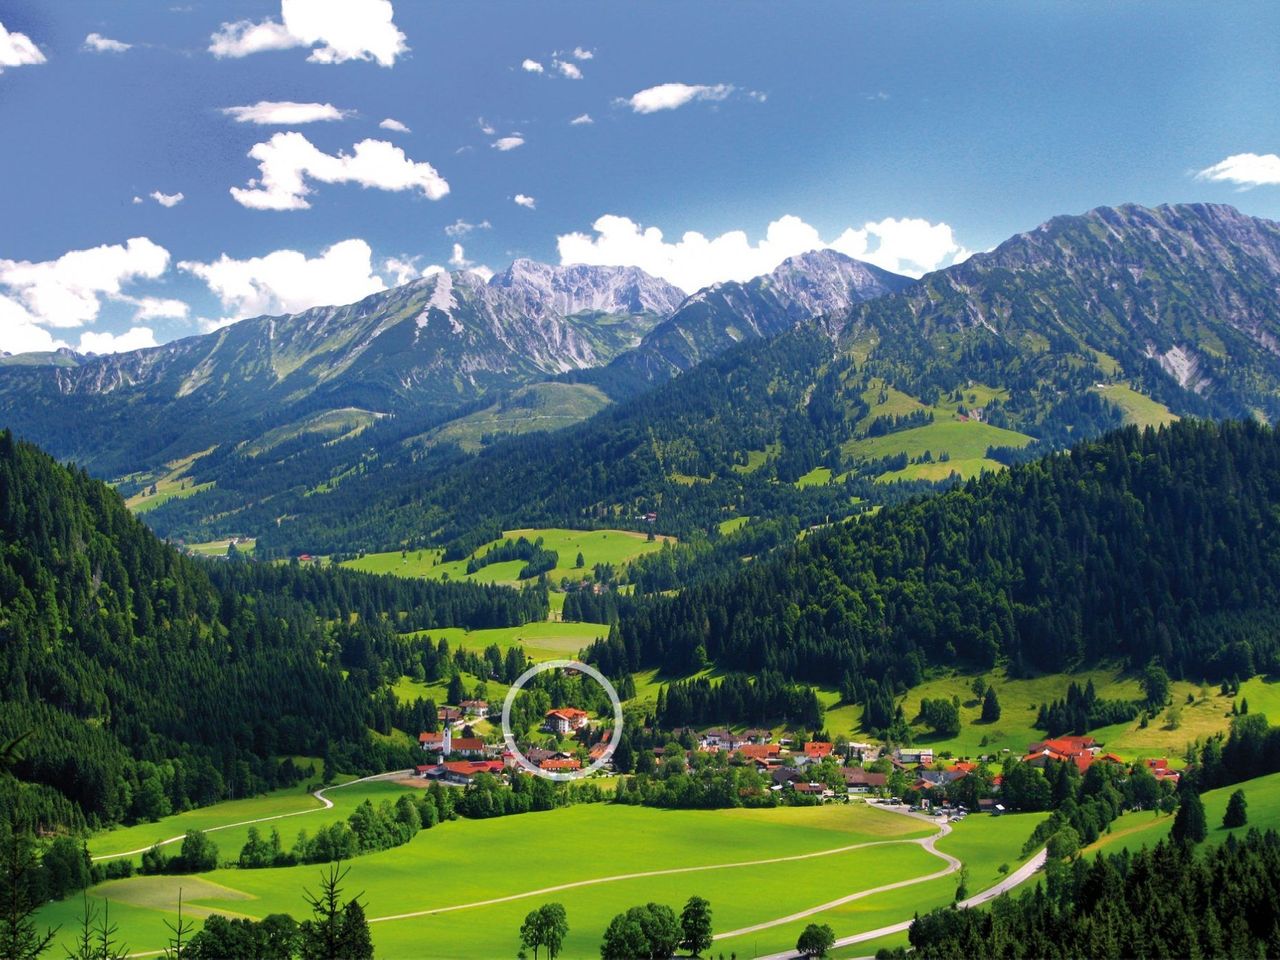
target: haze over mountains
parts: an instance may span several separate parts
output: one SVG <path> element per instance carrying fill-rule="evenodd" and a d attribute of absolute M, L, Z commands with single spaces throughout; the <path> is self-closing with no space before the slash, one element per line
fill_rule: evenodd
<path fill-rule="evenodd" d="M 1130 205 L 1059 218 L 916 282 L 824 250 L 793 257 L 763 278 L 711 286 L 690 296 L 634 268 L 558 267 L 519 260 L 486 283 L 473 273 L 438 274 L 349 305 L 242 322 L 225 330 L 131 355 L 0 366 L 0 412 L 21 434 L 110 478 L 132 474 L 126 494 L 164 474 L 165 464 L 201 454 L 180 475 L 213 488 L 159 506 L 149 521 L 166 534 L 201 537 L 254 532 L 279 551 L 428 542 L 462 535 L 469 523 L 582 522 L 661 509 L 660 527 L 682 534 L 748 512 L 819 518 L 891 494 L 883 482 L 855 491 L 847 484 L 889 480 L 930 481 L 971 474 L 1129 422 L 1154 422 L 1179 415 L 1280 418 L 1280 225 L 1223 206 L 1195 204 L 1147 208 Z M 503 436 L 570 425 L 596 414 L 572 429 L 523 437 Z M 324 533 L 307 518 L 319 510 L 325 517 Z"/>

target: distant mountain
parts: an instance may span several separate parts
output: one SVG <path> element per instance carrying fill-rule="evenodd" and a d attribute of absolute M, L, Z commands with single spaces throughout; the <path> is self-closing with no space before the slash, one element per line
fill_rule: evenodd
<path fill-rule="evenodd" d="M 102 357 L 9 358 L 0 367 L 0 420 L 63 457 L 73 457 L 108 475 L 186 456 L 220 444 L 248 441 L 261 433 L 327 410 L 363 410 L 372 415 L 410 411 L 429 416 L 464 406 L 493 391 L 508 389 L 562 372 L 602 365 L 633 346 L 684 299 L 683 292 L 634 268 L 549 266 L 519 260 L 487 282 L 472 272 L 439 273 L 344 306 L 319 307 L 294 315 L 249 319 L 211 333 L 144 350 Z"/>
<path fill-rule="evenodd" d="M 723 282 L 702 289 L 687 298 L 673 314 L 647 334 L 639 346 L 616 359 L 607 370 L 587 378 L 598 382 L 650 383 L 668 379 L 744 339 L 773 336 L 814 318 L 844 316 L 853 305 L 909 288 L 916 281 L 824 248 L 788 258 L 771 273 L 743 282 Z"/>
<path fill-rule="evenodd" d="M 483 525 L 576 524 L 607 516 L 613 523 L 654 511 L 660 531 L 684 535 L 711 530 L 726 517 L 800 518 L 808 523 L 857 509 L 853 499 L 884 503 L 923 482 L 966 477 L 1127 424 L 1158 424 L 1182 416 L 1280 418 L 1280 226 L 1222 206 L 1109 207 L 1054 221 L 901 289 L 770 338 L 749 337 L 670 381 L 557 433 L 496 440 L 472 458 L 435 453 L 380 460 L 383 467 L 327 488 L 323 502 L 296 493 L 256 505 L 219 478 L 220 493 L 203 506 L 166 504 L 153 521 L 170 532 L 262 531 L 259 547 L 280 552 L 441 542 Z M 630 362 L 664 325 L 616 364 Z"/>
<path fill-rule="evenodd" d="M 870 357 L 899 370 L 900 388 L 914 392 L 961 377 L 1005 385 L 1014 392 L 1005 409 L 1014 419 L 1034 419 L 1053 403 L 1044 389 L 1051 384 L 1063 400 L 1100 382 L 1129 381 L 1138 391 L 1189 413 L 1280 419 L 1280 223 L 1247 216 L 1228 205 L 1188 204 L 1148 208 L 1135 205 L 1095 209 L 1083 215 L 1057 217 L 959 265 L 928 275 L 908 292 L 854 309 L 844 321 L 843 338 L 875 345 Z"/>

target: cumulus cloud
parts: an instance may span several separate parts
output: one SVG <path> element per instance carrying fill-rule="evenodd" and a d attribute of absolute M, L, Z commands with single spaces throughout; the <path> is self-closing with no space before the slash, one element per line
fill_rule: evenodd
<path fill-rule="evenodd" d="M 733 92 L 733 86 L 728 84 L 694 85 L 679 83 L 665 83 L 641 90 L 623 101 L 636 113 L 645 114 L 678 108 L 696 100 L 715 101 L 722 101 Z"/>
<path fill-rule="evenodd" d="M 417 265 L 420 258 L 416 257 L 390 257 L 385 260 L 383 266 L 383 275 L 389 277 L 392 286 L 399 286 L 410 282 L 416 279 L 427 277 L 437 273 L 445 272 L 445 268 L 438 264 L 430 264 L 422 268 Z"/>
<path fill-rule="evenodd" d="M 138 321 L 161 318 L 180 319 L 186 318 L 190 311 L 189 305 L 182 301 L 175 299 L 146 296 L 144 297 L 125 297 L 119 298 L 137 307 L 133 320 Z"/>
<path fill-rule="evenodd" d="M 407 134 L 411 132 L 410 128 L 402 122 L 393 118 L 385 118 L 379 124 L 379 128 L 395 132 Z"/>
<path fill-rule="evenodd" d="M 429 199 L 438 200 L 449 192 L 449 184 L 429 163 L 411 161 L 402 149 L 386 141 L 367 139 L 355 145 L 353 154 L 326 154 L 313 145 L 303 134 L 296 132 L 279 132 L 268 141 L 254 145 L 248 155 L 259 162 L 260 177 L 251 179 L 245 188 L 231 187 L 232 197 L 244 207 L 266 210 L 293 210 L 310 208 L 307 196 L 313 191 L 306 182 L 308 178 L 323 183 L 357 183 L 364 187 L 392 191 L 417 190 Z"/>
<path fill-rule="evenodd" d="M 525 141 L 521 135 L 512 135 L 500 138 L 491 144 L 492 147 L 502 152 L 513 150 L 523 145 Z"/>
<path fill-rule="evenodd" d="M 560 74 L 568 79 L 577 80 L 583 79 L 583 74 L 580 68 L 571 62 L 556 59 L 553 64 Z"/>
<path fill-rule="evenodd" d="M 575 117 L 570 121 L 570 125 L 589 125 L 594 123 L 593 118 L 586 112 Z"/>
<path fill-rule="evenodd" d="M 165 194 L 157 189 L 148 195 L 161 205 L 167 208 L 171 208 L 182 202 L 185 198 L 183 193 L 179 192 L 172 194 Z"/>
<path fill-rule="evenodd" d="M 210 263 L 181 261 L 177 268 L 200 278 L 219 299 L 228 313 L 227 322 L 263 314 L 296 313 L 314 306 L 351 303 L 384 289 L 386 285 L 373 269 L 371 248 L 364 240 L 352 238 L 332 245 L 313 258 L 291 249 L 278 250 L 264 256 L 238 260 L 224 255 Z M 226 322 L 214 322 L 215 329 Z"/>
<path fill-rule="evenodd" d="M 545 71 L 542 63 L 530 58 L 525 58 L 522 63 L 521 66 L 524 71 L 534 73 L 541 74 Z"/>
<path fill-rule="evenodd" d="M 396 58 L 408 50 L 404 35 L 393 23 L 394 12 L 390 0 L 342 0 L 338 2 L 318 2 L 314 0 L 282 0 L 280 21 L 269 19 L 259 23 L 246 20 L 223 24 L 212 36 L 209 51 L 217 57 L 241 57 L 264 51 L 303 47 L 312 47 L 308 60 L 315 63 L 335 64 L 353 60 L 372 60 L 387 68 L 394 65 Z"/>
<path fill-rule="evenodd" d="M 471 223 L 460 218 L 453 223 L 444 228 L 445 234 L 452 238 L 458 238 L 463 237 L 476 230 L 484 230 L 491 229 L 491 224 L 488 220 L 484 220 L 478 223 Z"/>
<path fill-rule="evenodd" d="M 168 269 L 169 252 L 146 237 L 130 238 L 125 244 L 103 245 L 89 249 L 69 251 L 55 260 L 40 262 L 0 260 L 0 287 L 7 288 L 5 315 L 15 319 L 14 306 L 22 310 L 27 323 L 56 328 L 76 328 L 92 322 L 98 317 L 103 298 L 127 300 L 122 287 L 136 280 L 158 278 Z"/>
<path fill-rule="evenodd" d="M 233 117 L 238 123 L 251 123 L 259 125 L 294 125 L 320 121 L 332 121 L 341 120 L 351 115 L 354 111 L 340 109 L 329 103 L 302 103 L 290 101 L 264 101 L 249 105 L 223 107 L 221 113 Z"/>
<path fill-rule="evenodd" d="M 513 198 L 514 203 L 528 209 L 535 209 L 536 205 L 536 201 L 534 197 L 518 193 Z"/>
<path fill-rule="evenodd" d="M 1202 180 L 1235 183 L 1243 189 L 1248 189 L 1258 186 L 1280 185 L 1280 156 L 1274 153 L 1263 155 L 1252 153 L 1243 153 L 1230 156 L 1220 162 L 1198 172 L 1196 178 Z"/>
<path fill-rule="evenodd" d="M 580 46 L 576 46 L 572 52 L 574 57 L 579 60 L 590 60 L 594 58 L 594 51 L 584 48 Z"/>
<path fill-rule="evenodd" d="M 52 350 L 67 344 L 54 338 L 48 330 L 40 326 L 25 308 L 17 300 L 0 293 L 0 351 L 16 354 L 30 352 Z"/>
<path fill-rule="evenodd" d="M 487 282 L 493 275 L 493 271 L 485 265 L 477 264 L 466 258 L 463 245 L 455 242 L 452 247 L 452 254 L 448 262 L 450 266 L 456 270 L 462 270 L 474 273 Z"/>
<path fill-rule="evenodd" d="M 494 134 L 496 130 L 493 126 L 482 117 L 477 119 L 477 124 L 482 134 L 489 136 Z"/>
<path fill-rule="evenodd" d="M 689 231 L 674 243 L 666 241 L 660 228 L 645 228 L 626 217 L 606 214 L 593 223 L 594 236 L 577 232 L 558 236 L 557 243 L 561 264 L 632 265 L 664 279 L 689 292 L 716 282 L 748 279 L 771 271 L 786 258 L 815 249 L 830 248 L 893 271 L 915 276 L 965 258 L 969 252 L 956 242 L 950 226 L 921 219 L 888 219 L 845 230 L 831 242 L 824 241 L 818 230 L 797 217 L 788 214 L 770 223 L 763 238 L 752 244 L 745 231 L 735 230 L 710 238 L 698 232 Z"/>
<path fill-rule="evenodd" d="M 0 74 L 4 68 L 43 64 L 46 60 L 45 56 L 28 36 L 19 32 L 10 32 L 0 22 Z"/>
<path fill-rule="evenodd" d="M 81 336 L 78 348 L 79 352 L 101 354 L 125 352 L 158 346 L 153 330 L 149 327 L 135 326 L 121 334 L 87 331 Z"/>
<path fill-rule="evenodd" d="M 94 32 L 88 34 L 83 42 L 82 49 L 90 52 L 107 53 L 122 53 L 130 49 L 132 45 L 121 41 L 106 37 L 98 33 Z"/>

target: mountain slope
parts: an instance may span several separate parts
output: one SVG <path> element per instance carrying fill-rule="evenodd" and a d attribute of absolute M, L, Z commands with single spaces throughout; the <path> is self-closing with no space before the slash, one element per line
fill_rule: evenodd
<path fill-rule="evenodd" d="M 853 305 L 905 289 L 916 281 L 853 259 L 828 248 L 790 257 L 770 273 L 747 281 L 718 283 L 694 293 L 668 318 L 647 335 L 638 347 L 615 360 L 609 367 L 589 378 L 599 382 L 636 386 L 665 380 L 747 338 L 775 336 L 805 321 L 828 316 L 844 316 Z"/>
<path fill-rule="evenodd" d="M 343 307 L 317 307 L 296 315 L 245 320 L 217 332 L 127 354 L 82 359 L 75 366 L 0 366 L 0 418 L 63 457 L 74 457 L 109 476 L 180 457 L 220 444 L 252 439 L 260 432 L 324 410 L 354 408 L 379 413 L 414 411 L 427 416 L 452 410 L 487 394 L 570 370 L 602 365 L 633 345 L 683 298 L 682 292 L 633 268 L 551 267 L 519 261 L 487 283 L 473 272 L 439 273 Z"/>
<path fill-rule="evenodd" d="M 201 537 L 226 529 L 263 534 L 259 546 L 278 552 L 429 542 L 463 536 L 467 527 L 542 522 L 580 524 L 657 512 L 659 529 L 683 537 L 733 516 L 798 517 L 808 522 L 855 509 L 852 496 L 880 503 L 902 495 L 889 480 L 927 481 L 970 476 L 1117 427 L 1139 410 L 1152 423 L 1184 415 L 1228 417 L 1280 409 L 1280 371 L 1271 338 L 1280 337 L 1280 300 L 1266 293 L 1280 285 L 1275 254 L 1280 227 L 1218 206 L 1106 209 L 1055 221 L 909 287 L 768 340 L 747 340 L 664 385 L 559 434 L 494 442 L 475 460 L 439 451 L 393 459 L 327 489 L 323 500 L 292 494 L 255 503 L 245 497 L 167 505 L 153 516 L 160 529 Z M 1165 355 L 1176 344 L 1203 375 L 1180 379 L 1149 354 Z"/>

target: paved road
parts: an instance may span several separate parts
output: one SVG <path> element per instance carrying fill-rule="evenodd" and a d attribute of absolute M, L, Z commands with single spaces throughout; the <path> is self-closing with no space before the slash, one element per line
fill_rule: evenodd
<path fill-rule="evenodd" d="M 335 804 L 325 796 L 328 791 L 373 780 L 396 778 L 406 776 L 404 769 L 392 772 L 365 777 L 342 784 L 333 785 L 316 790 L 312 794 L 323 806 L 276 815 L 242 821 L 205 828 L 203 832 L 208 833 L 320 812 L 332 808 Z M 185 834 L 162 840 L 134 850 L 106 854 L 92 857 L 93 862 L 139 855 L 156 846 L 163 846 L 183 841 Z"/>
<path fill-rule="evenodd" d="M 932 875 L 888 885 L 851 895 L 794 915 L 719 936 L 730 936 L 763 929 L 802 918 L 863 897 L 944 876 L 959 869 L 959 861 L 933 848 L 932 844 L 951 831 L 950 824 L 944 824 L 942 831 L 925 841 L 919 841 L 932 853 L 949 861 L 949 867 Z M 1030 879 L 1043 866 L 1047 853 L 1042 849 L 1026 863 L 991 887 L 959 903 L 958 907 L 967 908 L 986 903 Z M 895 924 L 836 939 L 832 947 L 844 947 L 874 940 L 890 935 L 907 931 L 914 920 L 910 919 Z M 755 960 L 790 960 L 799 956 L 795 950 L 760 957 Z M 894 812 L 917 816 L 897 808 Z"/>

